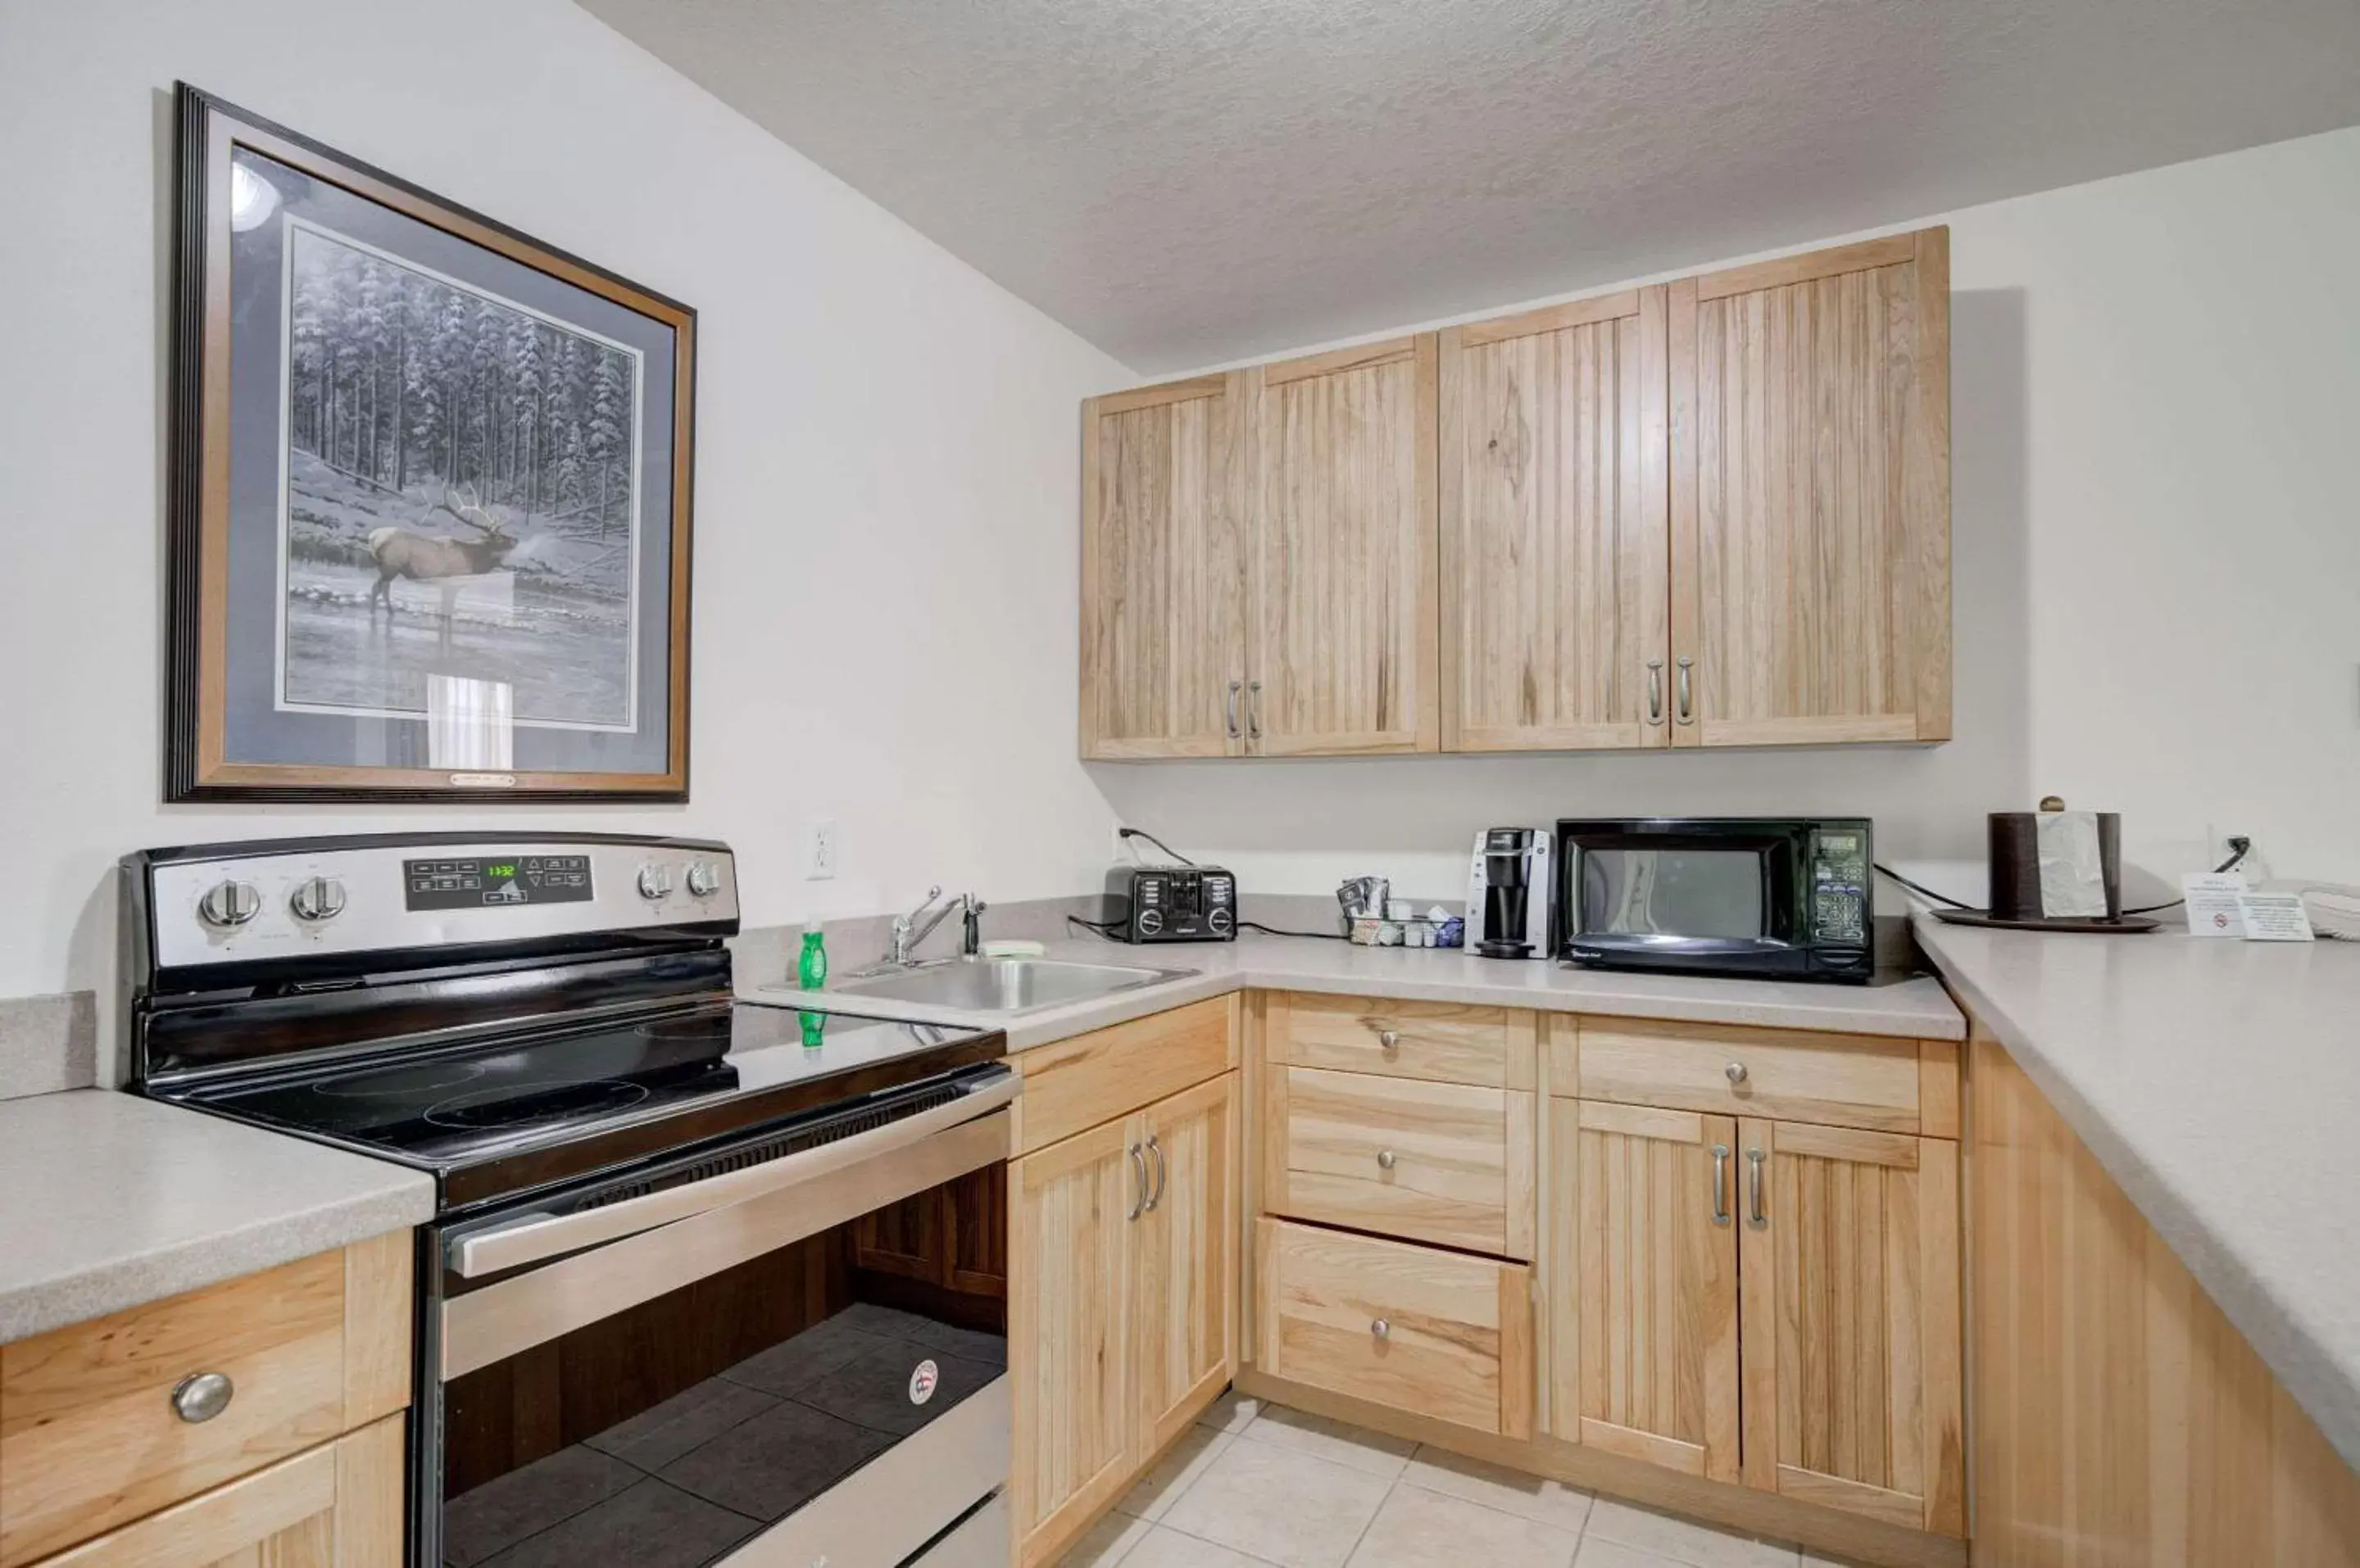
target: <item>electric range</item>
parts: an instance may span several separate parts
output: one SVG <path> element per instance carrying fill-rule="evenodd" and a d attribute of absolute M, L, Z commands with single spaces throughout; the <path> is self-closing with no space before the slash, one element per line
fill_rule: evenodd
<path fill-rule="evenodd" d="M 996 1504 L 1007 1454 L 1005 1162 L 1016 1081 L 1000 1032 L 866 1019 L 733 1000 L 729 939 L 739 925 L 735 856 L 716 842 L 581 833 L 434 833 L 273 841 L 144 852 L 126 857 L 128 1058 L 134 1092 L 431 1171 L 438 1214 L 419 1234 L 410 1561 L 510 1568 L 541 1561 L 956 1563 L 1004 1532 Z"/>

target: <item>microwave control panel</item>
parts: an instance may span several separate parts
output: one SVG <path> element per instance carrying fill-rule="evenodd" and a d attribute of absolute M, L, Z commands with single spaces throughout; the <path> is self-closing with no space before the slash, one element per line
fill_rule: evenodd
<path fill-rule="evenodd" d="M 1866 831 L 1823 829 L 1813 835 L 1810 869 L 1813 923 L 1817 942 L 1833 944 L 1863 944 L 1866 942 L 1871 892 L 1869 840 Z"/>

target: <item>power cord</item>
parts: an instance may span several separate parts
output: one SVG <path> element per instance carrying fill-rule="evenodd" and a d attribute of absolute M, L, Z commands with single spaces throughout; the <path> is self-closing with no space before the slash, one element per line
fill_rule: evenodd
<path fill-rule="evenodd" d="M 1173 850 L 1162 841 L 1145 831 L 1125 826 L 1118 826 L 1118 833 L 1125 840 L 1142 839 L 1153 845 L 1180 866 L 1193 867 L 1197 864 Z"/>
<path fill-rule="evenodd" d="M 1253 921 L 1241 920 L 1236 922 L 1240 930 L 1251 930 L 1272 935 L 1325 940 L 1349 941 L 1349 937 L 1338 932 L 1316 932 L 1282 930 Z"/>
<path fill-rule="evenodd" d="M 2251 838 L 2245 836 L 2230 836 L 2227 842 L 2234 853 L 2220 865 L 2213 869 L 2212 875 L 2220 875 L 2234 868 L 2247 857 L 2251 849 Z M 2123 910 L 2125 915 L 2155 913 L 2180 906 L 2186 901 L 2183 898 L 2154 905 Z"/>
<path fill-rule="evenodd" d="M 1874 870 L 1906 888 L 1953 909 L 1968 909 L 1974 907 L 1928 887 L 1878 863 Z M 2227 841 L 2234 853 L 2213 870 L 2212 875 L 2220 875 L 2234 868 L 2245 859 L 2251 851 L 2251 837 L 2238 835 L 2230 837 Z M 2177 898 L 2164 903 L 2125 909 L 2121 912 L 2125 916 L 2154 913 L 2178 907 L 2185 898 Z"/>
<path fill-rule="evenodd" d="M 1087 930 L 1110 942 L 1119 940 L 1110 934 L 1114 928 L 1121 922 L 1111 921 L 1097 921 L 1076 915 L 1069 914 L 1065 918 L 1070 926 L 1077 926 Z"/>
<path fill-rule="evenodd" d="M 1936 891 L 1903 876 L 1882 864 L 1873 866 L 1874 870 L 1904 887 L 1951 908 L 1963 909 L 1972 908 L 1968 904 Z"/>

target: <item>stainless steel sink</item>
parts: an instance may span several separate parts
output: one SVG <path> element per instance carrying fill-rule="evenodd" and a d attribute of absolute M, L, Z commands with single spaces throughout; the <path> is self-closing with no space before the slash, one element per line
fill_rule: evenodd
<path fill-rule="evenodd" d="M 914 1004 L 963 1010 L 1020 1013 L 1108 996 L 1184 976 L 1195 972 L 1031 959 L 981 961 L 951 960 L 844 980 L 826 987 L 836 994 L 888 998 Z"/>

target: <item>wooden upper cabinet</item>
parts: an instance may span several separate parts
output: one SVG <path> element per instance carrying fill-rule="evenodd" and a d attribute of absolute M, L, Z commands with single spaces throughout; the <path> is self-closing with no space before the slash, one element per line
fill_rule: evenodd
<path fill-rule="evenodd" d="M 1261 367 L 1256 441 L 1261 471 L 1251 577 L 1254 602 L 1247 711 L 1249 748 L 1269 755 L 1434 751 L 1438 746 L 1436 433 L 1437 340 L 1431 332 Z"/>
<path fill-rule="evenodd" d="M 1947 740 L 1950 728 L 1948 229 L 1936 228 L 1732 269 L 1670 285 L 1671 481 L 1675 745 L 1746 745 Z"/>
<path fill-rule="evenodd" d="M 1081 753 L 1092 759 L 1219 756 L 1242 751 L 1247 521 L 1253 468 L 1250 378 L 1240 374 L 1207 376 L 1091 399 L 1085 404 L 1080 705 Z"/>
<path fill-rule="evenodd" d="M 1439 339 L 1442 748 L 1450 750 L 1636 748 L 1669 745 L 1667 290 L 1656 286 L 1442 331 Z"/>

